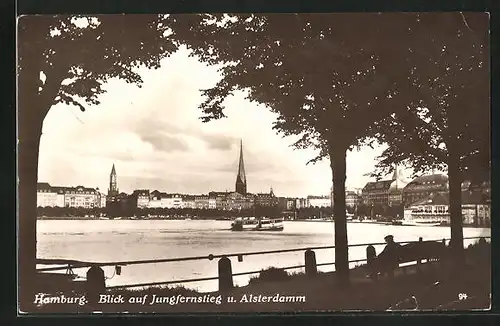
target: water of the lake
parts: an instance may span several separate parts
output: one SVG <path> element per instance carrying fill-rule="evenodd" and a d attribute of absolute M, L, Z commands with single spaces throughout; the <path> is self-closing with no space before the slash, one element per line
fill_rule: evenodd
<path fill-rule="evenodd" d="M 72 259 L 96 262 L 122 261 L 215 255 L 220 254 L 325 246 L 332 246 L 334 242 L 334 227 L 332 222 L 306 222 L 290 221 L 284 222 L 284 232 L 233 232 L 229 230 L 230 221 L 197 220 L 39 220 L 37 224 L 37 258 L 53 258 Z M 114 275 L 114 267 L 104 267 L 108 286 L 127 284 L 157 282 L 181 279 L 217 276 L 217 259 L 211 260 L 203 260 L 127 266 L 123 266 L 121 275 Z M 353 222 L 348 224 L 348 243 L 352 244 L 382 242 L 385 235 L 392 234 L 396 241 L 414 241 L 421 237 L 425 240 L 450 238 L 450 227 L 398 226 Z M 262 269 L 270 266 L 281 267 L 304 264 L 304 251 L 286 253 L 244 256 L 242 263 L 232 257 L 232 271 L 236 273 Z M 217 290 L 217 280 L 183 284 L 187 287 L 204 292 Z M 316 259 L 318 263 L 334 262 L 334 249 L 316 250 Z M 474 228 L 464 228 L 464 237 L 490 236 L 490 229 Z M 349 260 L 365 258 L 366 246 L 349 248 Z M 235 285 L 247 285 L 250 275 L 235 277 Z M 333 265 L 317 268 L 323 271 L 333 271 Z M 74 271 L 84 277 L 86 269 L 79 269 Z M 376 246 L 377 252 L 381 251 L 384 246 Z M 465 245 L 469 244 L 473 240 L 466 240 Z"/>

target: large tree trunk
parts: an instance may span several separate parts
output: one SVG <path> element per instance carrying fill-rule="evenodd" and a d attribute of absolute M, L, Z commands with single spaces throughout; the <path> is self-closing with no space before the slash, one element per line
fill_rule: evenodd
<path fill-rule="evenodd" d="M 37 206 L 37 191 L 38 157 L 40 140 L 43 122 L 43 115 L 29 107 L 19 105 L 18 136 L 18 201 L 19 205 L 18 216 L 18 261 L 19 283 L 19 307 L 21 312 L 28 312 L 33 310 L 33 304 L 35 287 L 36 267 L 36 240 Z"/>
<path fill-rule="evenodd" d="M 462 214 L 461 189 L 462 178 L 459 166 L 459 158 L 457 153 L 453 146 L 449 146 L 448 165 L 449 191 L 449 208 L 450 218 L 451 238 L 450 245 L 454 262 L 458 265 L 461 265 L 464 261 L 463 223 Z"/>
<path fill-rule="evenodd" d="M 339 285 L 348 286 L 350 283 L 349 279 L 348 246 L 346 214 L 345 192 L 346 170 L 346 153 L 347 149 L 343 146 L 335 147 L 330 148 L 330 156 L 334 194 L 334 205 L 333 210 L 334 214 L 335 242 L 335 269 Z"/>
<path fill-rule="evenodd" d="M 19 57 L 23 59 L 21 67 L 18 73 L 18 195 L 18 278 L 19 293 L 18 298 L 20 311 L 28 312 L 33 310 L 36 270 L 36 241 L 38 158 L 41 133 L 44 119 L 50 108 L 53 98 L 42 97 L 38 89 L 41 87 L 39 74 L 40 70 L 40 65 L 38 61 L 37 48 L 32 44 L 37 40 L 28 37 L 32 36 L 20 26 L 20 39 L 23 34 L 19 47 Z M 32 21 L 24 19 L 23 25 Z M 36 31 L 38 28 L 31 28 L 30 31 Z M 51 84 L 48 79 L 46 87 Z"/>

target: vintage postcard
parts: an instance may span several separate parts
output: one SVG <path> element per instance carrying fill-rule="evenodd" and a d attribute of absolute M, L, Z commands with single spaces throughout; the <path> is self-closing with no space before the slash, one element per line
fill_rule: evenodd
<path fill-rule="evenodd" d="M 489 310 L 491 297 L 490 252 L 491 201 L 489 15 L 481 12 L 274 14 L 25 15 L 17 18 L 18 146 L 18 314 L 36 314 L 254 312 L 438 311 Z"/>

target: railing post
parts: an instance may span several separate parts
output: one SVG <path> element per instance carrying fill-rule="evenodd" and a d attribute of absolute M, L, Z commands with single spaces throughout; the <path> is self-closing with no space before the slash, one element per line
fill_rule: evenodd
<path fill-rule="evenodd" d="M 233 288 L 232 268 L 230 259 L 228 257 L 224 256 L 222 257 L 221 257 L 218 263 L 219 288 L 219 291 L 229 290 L 229 289 Z"/>
<path fill-rule="evenodd" d="M 316 261 L 315 252 L 309 249 L 307 249 L 304 254 L 305 260 L 305 271 L 306 275 L 311 277 L 317 274 L 317 268 Z"/>
<path fill-rule="evenodd" d="M 369 275 L 372 280 L 377 280 L 377 273 L 374 269 L 374 261 L 376 257 L 376 251 L 373 245 L 369 245 L 366 249 L 367 264 L 369 272 Z"/>
<path fill-rule="evenodd" d="M 97 265 L 92 265 L 89 269 L 86 274 L 86 298 L 89 304 L 93 306 L 97 304 L 99 300 L 100 294 L 105 294 L 106 290 L 105 279 L 105 275 L 103 269 Z"/>

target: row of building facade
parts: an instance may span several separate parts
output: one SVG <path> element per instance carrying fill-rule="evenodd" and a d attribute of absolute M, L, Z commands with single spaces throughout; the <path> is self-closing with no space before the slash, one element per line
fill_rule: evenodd
<path fill-rule="evenodd" d="M 274 193 L 272 186 L 268 193 L 258 193 L 254 194 L 247 192 L 247 182 L 243 157 L 243 147 L 241 143 L 239 157 L 239 162 L 235 185 L 235 191 L 218 192 L 214 191 L 200 195 L 190 195 L 174 193 L 167 193 L 156 190 L 152 191 L 147 189 L 135 190 L 131 195 L 119 191 L 117 183 L 117 175 L 114 163 L 111 170 L 107 195 L 100 192 L 98 188 L 88 188 L 83 186 L 69 187 L 52 186 L 47 183 L 38 183 L 37 200 L 38 206 L 47 207 L 70 207 L 99 208 L 110 207 L 119 203 L 124 204 L 129 208 L 206 209 L 231 210 L 244 210 L 256 207 L 278 207 L 283 211 L 291 211 L 304 208 L 317 207 L 333 207 L 334 202 L 333 187 L 328 195 L 316 196 L 309 196 L 305 198 L 293 198 L 277 197 Z M 448 193 L 448 176 L 441 174 L 434 174 L 421 176 L 409 181 L 405 179 L 403 173 L 396 167 L 391 179 L 368 182 L 361 191 L 346 191 L 346 206 L 351 208 L 361 205 L 372 206 L 402 206 L 406 209 L 415 209 L 415 204 L 419 207 L 430 200 L 434 195 Z M 484 183 L 471 190 L 470 182 L 463 182 L 462 187 L 463 192 L 474 192 L 480 195 L 464 196 L 463 205 L 488 205 L 490 200 L 490 183 Z M 444 205 L 441 200 L 439 205 Z"/>
<path fill-rule="evenodd" d="M 48 183 L 38 183 L 37 188 L 37 205 L 43 207 L 74 207 L 93 208 L 106 207 L 106 195 L 100 192 L 98 188 L 90 188 L 82 186 L 70 187 L 56 186 L 52 186 Z"/>
<path fill-rule="evenodd" d="M 439 173 L 421 176 L 409 181 L 404 178 L 401 172 L 396 169 L 391 179 L 372 182 L 368 182 L 363 189 L 359 201 L 367 205 L 385 205 L 389 206 L 402 205 L 406 208 L 410 207 L 422 201 L 428 200 L 431 195 L 449 193 L 448 176 Z M 490 201 L 491 186 L 489 182 L 484 182 L 480 184 L 473 184 L 469 181 L 463 181 L 462 186 L 462 193 L 477 193 L 477 196 L 462 196 L 466 202 L 471 201 L 480 201 L 486 203 Z"/>

